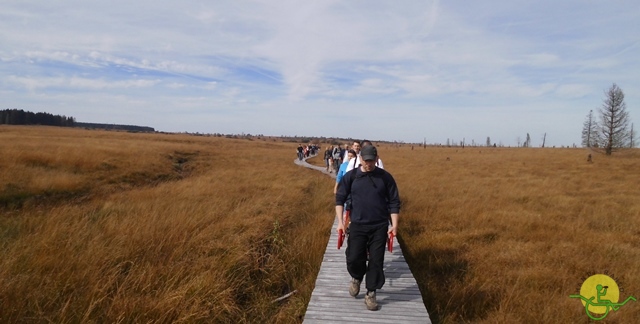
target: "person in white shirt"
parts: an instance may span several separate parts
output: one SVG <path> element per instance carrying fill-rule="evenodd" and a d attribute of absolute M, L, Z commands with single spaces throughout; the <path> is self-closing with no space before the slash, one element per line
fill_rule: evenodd
<path fill-rule="evenodd" d="M 371 141 L 367 140 L 363 140 L 361 143 L 357 141 L 354 141 L 352 148 L 357 154 L 355 159 L 350 160 L 346 170 L 346 172 L 348 172 L 352 170 L 358 166 L 362 165 L 360 152 L 361 148 L 366 146 L 373 145 Z M 384 169 L 384 166 L 381 159 L 379 157 L 376 163 L 376 167 L 383 169 Z"/>

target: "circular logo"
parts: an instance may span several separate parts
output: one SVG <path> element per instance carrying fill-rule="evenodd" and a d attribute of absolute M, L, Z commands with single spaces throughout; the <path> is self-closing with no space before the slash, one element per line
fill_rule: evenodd
<path fill-rule="evenodd" d="M 615 281 L 609 276 L 602 274 L 596 274 L 587 278 L 583 283 L 580 290 L 580 294 L 588 299 L 594 300 L 598 302 L 601 302 L 606 300 L 612 303 L 618 303 L 620 294 L 619 287 Z M 599 314 L 603 314 L 608 313 L 608 306 L 599 306 L 593 305 L 588 309 L 590 313 Z M 583 299 L 582 302 L 583 306 L 587 306 L 587 302 Z"/>
<path fill-rule="evenodd" d="M 570 295 L 569 298 L 579 298 L 584 306 L 586 314 L 589 318 L 596 321 L 604 319 L 611 311 L 617 311 L 629 301 L 636 301 L 635 297 L 631 296 L 627 297 L 623 302 L 619 303 L 620 295 L 620 289 L 617 283 L 610 276 L 603 274 L 595 274 L 587 278 L 581 286 L 579 295 Z"/>

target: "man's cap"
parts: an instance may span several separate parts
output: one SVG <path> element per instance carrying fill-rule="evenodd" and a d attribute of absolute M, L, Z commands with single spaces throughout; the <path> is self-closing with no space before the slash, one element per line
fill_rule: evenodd
<path fill-rule="evenodd" d="M 377 150 L 373 145 L 369 145 L 362 148 L 360 154 L 361 152 L 361 157 L 363 161 L 372 160 L 376 160 L 377 158 Z"/>

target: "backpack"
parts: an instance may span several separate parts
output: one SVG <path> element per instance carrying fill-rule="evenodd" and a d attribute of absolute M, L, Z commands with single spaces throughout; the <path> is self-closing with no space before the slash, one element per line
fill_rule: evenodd
<path fill-rule="evenodd" d="M 341 153 L 339 148 L 334 148 L 332 155 L 334 159 L 340 159 L 341 157 Z"/>
<path fill-rule="evenodd" d="M 354 168 L 354 169 L 350 171 L 349 178 L 349 182 L 351 186 L 357 177 L 356 173 L 357 173 L 358 168 Z M 388 177 L 384 176 L 386 177 L 383 177 L 383 181 L 385 186 L 385 190 L 388 186 Z M 382 170 L 386 172 L 384 169 L 378 169 Z"/>
<path fill-rule="evenodd" d="M 350 188 L 353 184 L 353 183 L 357 177 L 357 171 L 359 167 L 359 166 L 355 168 L 348 173 L 347 174 L 349 177 Z M 345 211 L 346 210 L 351 210 L 351 195 L 350 192 L 347 198 Z M 383 179 L 385 190 L 389 187 L 388 181 L 388 177 L 384 175 Z M 387 172 L 383 169 L 379 169 L 382 170 L 386 173 Z"/>

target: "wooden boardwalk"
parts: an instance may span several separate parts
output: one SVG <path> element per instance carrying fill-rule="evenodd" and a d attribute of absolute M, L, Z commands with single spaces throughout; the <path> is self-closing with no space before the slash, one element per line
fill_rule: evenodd
<path fill-rule="evenodd" d="M 346 269 L 345 252 L 346 242 L 340 250 L 337 249 L 337 218 L 334 222 L 331 234 L 311 298 L 304 317 L 304 323 L 342 323 L 346 322 L 363 323 L 431 323 L 428 313 L 423 302 L 422 297 L 416 282 L 405 260 L 400 246 L 397 240 L 394 240 L 393 253 L 385 252 L 384 267 L 386 282 L 383 288 L 377 291 L 377 299 L 380 309 L 376 311 L 368 311 L 364 303 L 365 283 L 362 283 L 360 294 L 355 298 L 350 296 L 348 290 L 351 278 Z M 329 174 L 324 168 L 310 165 L 305 162 L 296 160 L 296 164 L 312 168 Z"/>

